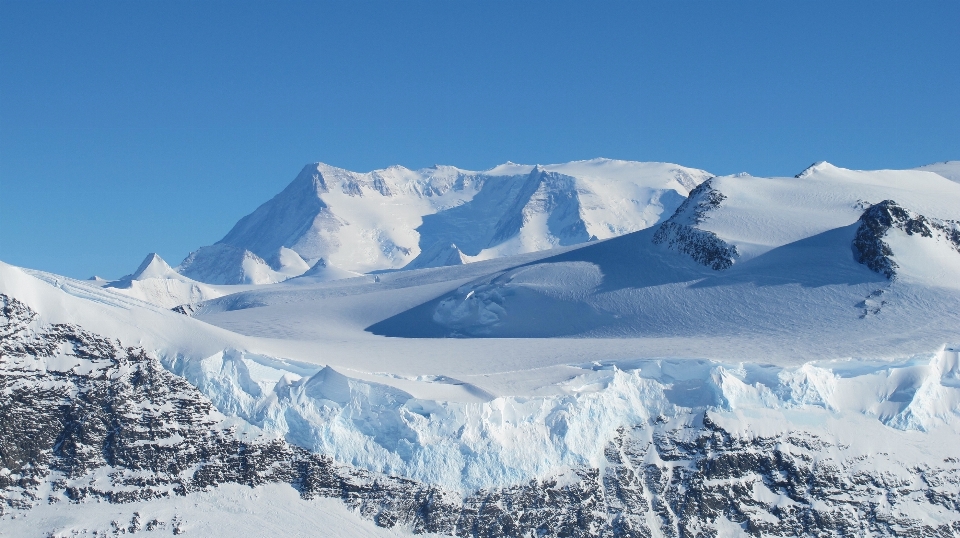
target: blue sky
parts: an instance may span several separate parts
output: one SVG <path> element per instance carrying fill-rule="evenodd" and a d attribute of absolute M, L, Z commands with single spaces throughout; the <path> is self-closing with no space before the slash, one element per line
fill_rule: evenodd
<path fill-rule="evenodd" d="M 361 172 L 398 163 L 413 168 L 440 163 L 481 170 L 502 162 L 547 163 L 598 157 L 675 162 L 720 174 L 793 175 L 817 159 L 852 168 L 903 168 L 960 157 L 960 2 L 639 2 L 214 2 L 57 2 L 0 0 L 0 260 L 77 277 L 123 275 L 154 250 L 175 266 L 190 250 L 219 240 L 238 219 L 281 190 L 306 163 L 319 160 Z"/>

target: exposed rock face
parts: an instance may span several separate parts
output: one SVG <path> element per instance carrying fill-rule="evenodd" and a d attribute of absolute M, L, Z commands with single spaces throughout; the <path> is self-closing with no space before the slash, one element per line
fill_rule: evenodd
<path fill-rule="evenodd" d="M 889 279 L 895 278 L 898 265 L 892 258 L 894 254 L 890 246 L 883 239 L 891 229 L 899 229 L 911 236 L 916 235 L 928 238 L 941 237 L 956 250 L 960 253 L 960 224 L 952 221 L 943 221 L 929 218 L 912 212 L 900 206 L 894 200 L 885 200 L 867 208 L 859 219 L 860 223 L 852 247 L 856 260 L 876 272 L 883 274 Z"/>
<path fill-rule="evenodd" d="M 653 238 L 655 244 L 666 243 L 669 248 L 691 256 L 696 262 L 716 270 L 729 269 L 739 256 L 736 246 L 727 243 L 718 237 L 715 233 L 697 228 L 696 225 L 706 220 L 709 211 L 719 206 L 726 196 L 712 187 L 712 180 L 707 180 L 694 189 L 673 215 L 659 226 Z"/>
<path fill-rule="evenodd" d="M 670 420 L 662 416 L 620 431 L 606 449 L 602 468 L 583 467 L 556 478 L 461 495 L 426 484 L 351 468 L 278 440 L 246 439 L 221 423 L 224 418 L 194 386 L 165 370 L 154 357 L 71 325 L 36 326 L 37 314 L 19 301 L 0 294 L 0 482 L 0 510 L 24 509 L 41 502 L 82 502 L 93 499 L 117 503 L 184 494 L 229 482 L 253 486 L 268 482 L 290 483 L 305 497 L 334 497 L 381 526 L 460 536 L 716 536 L 723 525 L 757 536 L 956 536 L 960 531 L 960 458 L 908 468 L 891 455 L 879 453 L 865 464 L 863 457 L 845 458 L 843 448 L 806 433 L 740 437 L 724 429 L 706 410 Z M 50 497 L 40 498 L 43 483 L 52 485 Z"/>

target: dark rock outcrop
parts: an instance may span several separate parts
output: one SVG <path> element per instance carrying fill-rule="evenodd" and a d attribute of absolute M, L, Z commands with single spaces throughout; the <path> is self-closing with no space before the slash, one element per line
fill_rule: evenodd
<path fill-rule="evenodd" d="M 885 200 L 867 208 L 860 217 L 859 224 L 852 246 L 855 258 L 860 263 L 877 273 L 883 274 L 889 279 L 895 278 L 898 265 L 892 258 L 894 254 L 890 246 L 883 239 L 891 229 L 899 229 L 911 236 L 916 235 L 927 238 L 942 237 L 956 251 L 960 252 L 960 226 L 957 222 L 932 219 L 912 212 L 900 206 L 894 200 Z"/>
<path fill-rule="evenodd" d="M 728 244 L 712 232 L 695 227 L 706 220 L 709 211 L 719 206 L 726 196 L 713 188 L 711 179 L 700 184 L 681 205 L 671 217 L 659 226 L 652 239 L 655 244 L 666 243 L 667 247 L 690 256 L 698 263 L 716 270 L 729 269 L 740 255 L 735 246 Z"/>
<path fill-rule="evenodd" d="M 343 465 L 280 440 L 246 439 L 222 425 L 223 417 L 195 387 L 164 369 L 158 360 L 143 351 L 66 324 L 38 326 L 36 313 L 20 301 L 0 294 L 0 510 L 25 509 L 42 502 L 96 500 L 117 503 L 180 495 L 232 482 L 252 486 L 272 482 L 290 483 L 304 497 L 334 497 L 380 526 L 459 536 L 717 536 L 717 525 L 736 526 L 752 536 L 954 536 L 960 532 L 960 459 L 907 468 L 892 456 L 876 455 L 876 465 L 865 465 L 862 458 L 844 459 L 843 449 L 806 432 L 748 437 L 731 434 L 711 418 L 711 411 L 693 410 L 687 418 L 659 418 L 621 430 L 606 447 L 601 468 L 582 467 L 564 476 L 462 495 L 408 479 L 373 473 Z M 916 515 L 934 511 L 951 516 L 930 521 Z M 40 498 L 41 483 L 52 484 L 53 496 Z M 140 528 L 139 512 L 134 514 L 130 526 Z"/>

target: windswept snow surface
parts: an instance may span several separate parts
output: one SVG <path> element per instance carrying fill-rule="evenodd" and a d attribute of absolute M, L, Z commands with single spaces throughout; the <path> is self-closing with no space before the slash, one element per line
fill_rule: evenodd
<path fill-rule="evenodd" d="M 0 264 L 0 292 L 22 301 L 40 315 L 31 327 L 68 322 L 146 349 L 170 371 L 186 379 L 251 434 L 277 438 L 359 468 L 406 477 L 462 494 L 549 477 L 563 482 L 574 470 L 608 466 L 607 446 L 625 431 L 649 444 L 661 427 L 701 429 L 707 415 L 727 432 L 746 438 L 809 435 L 826 444 L 822 457 L 908 480 L 905 469 L 955 464 L 960 428 L 960 256 L 952 235 L 960 216 L 960 184 L 928 171 L 851 171 L 820 162 L 794 178 L 721 177 L 689 184 L 691 200 L 656 218 L 657 225 L 613 238 L 463 264 L 333 279 L 327 272 L 337 268 L 324 257 L 307 273 L 270 286 L 254 286 L 196 305 L 192 318 L 91 283 Z M 857 262 L 855 239 L 864 236 L 896 269 L 889 275 Z M 489 177 L 508 177 L 585 172 L 508 164 L 486 172 Z M 907 218 L 860 233 L 870 208 L 902 208 Z M 707 237 L 730 247 L 729 264 L 714 265 L 701 253 Z M 916 503 L 911 518 L 952 522 L 960 515 Z M 356 189 L 394 192 L 396 185 L 371 174 Z M 149 258 L 141 275 L 168 274 L 164 264 Z M 459 241 L 437 252 L 469 254 Z M 446 170 L 448 183 L 456 185 L 461 171 Z M 777 498 L 776 491 L 762 490 L 760 500 Z"/>
<path fill-rule="evenodd" d="M 360 518 L 337 500 L 324 498 L 311 500 L 302 500 L 295 489 L 285 484 L 269 484 L 254 488 L 226 483 L 213 491 L 192 493 L 182 497 L 124 503 L 42 504 L 27 513 L 15 513 L 0 517 L 0 537 L 33 538 L 52 538 L 115 536 L 121 534 L 137 534 L 151 536 L 180 536 L 192 538 L 263 536 L 384 538 L 411 535 L 403 530 L 378 527 L 372 522 Z"/>
<path fill-rule="evenodd" d="M 953 181 L 960 182 L 960 161 L 945 161 L 943 162 L 935 163 L 919 167 L 914 170 L 916 170 L 933 172 Z"/>
<path fill-rule="evenodd" d="M 244 289 L 236 286 L 216 286 L 195 281 L 176 272 L 157 253 L 150 253 L 135 272 L 120 279 L 103 285 L 104 289 L 124 294 L 161 307 L 170 308 L 185 305 L 194 305 L 207 300 L 216 298 Z"/>
<path fill-rule="evenodd" d="M 675 214 L 657 227 L 575 249 L 534 263 L 489 273 L 443 295 L 371 326 L 374 334 L 414 337 L 546 337 L 559 336 L 731 338 L 754 342 L 801 342 L 774 355 L 835 356 L 881 353 L 909 342 L 929 346 L 952 339 L 960 320 L 956 306 L 960 300 L 960 185 L 936 174 L 910 171 L 852 172 L 821 162 L 794 178 L 756 178 L 743 175 L 714 178 L 698 186 Z M 852 246 L 866 208 L 882 202 L 901 208 L 914 218 L 884 232 L 884 250 L 899 269 L 894 280 L 857 262 Z M 882 294 L 883 316 L 864 305 Z M 707 356 L 728 353 L 717 348 L 700 352 Z M 920 325 L 915 319 L 930 318 L 938 322 Z"/>
<path fill-rule="evenodd" d="M 300 274 L 322 258 L 330 268 L 359 272 L 456 264 L 542 250 L 616 236 L 648 227 L 674 210 L 691 189 L 711 175 L 705 171 L 669 164 L 598 159 L 546 166 L 502 165 L 480 173 L 442 165 L 416 171 L 397 166 L 361 174 L 320 163 L 308 165 L 286 189 L 244 218 L 218 243 L 192 252 L 177 271 L 196 280 L 213 284 L 272 283 Z M 452 244 L 456 252 L 447 252 Z"/>
<path fill-rule="evenodd" d="M 404 476 L 465 493 L 481 488 L 519 484 L 538 477 L 562 476 L 573 468 L 602 466 L 604 446 L 624 427 L 656 421 L 693 421 L 706 410 L 725 421 L 725 428 L 764 436 L 805 430 L 846 448 L 848 458 L 895 446 L 901 460 L 921 462 L 926 457 L 949 457 L 960 430 L 960 359 L 955 345 L 894 360 L 830 359 L 778 366 L 764 361 L 733 361 L 685 358 L 640 358 L 565 364 L 531 369 L 515 356 L 513 370 L 456 376 L 448 375 L 464 357 L 439 355 L 431 340 L 419 342 L 420 353 L 433 355 L 433 374 L 365 371 L 321 363 L 322 356 L 283 357 L 276 342 L 235 335 L 173 312 L 117 301 L 115 296 L 84 283 L 35 278 L 14 267 L 1 266 L 0 291 L 38 308 L 36 328 L 52 322 L 77 322 L 139 345 L 156 354 L 167 368 L 200 389 L 227 417 L 235 417 L 259 435 L 279 438 L 353 466 Z M 567 280 L 569 290 L 586 284 Z M 521 391 L 517 379 L 528 380 Z M 69 370 L 66 361 L 55 368 Z"/>

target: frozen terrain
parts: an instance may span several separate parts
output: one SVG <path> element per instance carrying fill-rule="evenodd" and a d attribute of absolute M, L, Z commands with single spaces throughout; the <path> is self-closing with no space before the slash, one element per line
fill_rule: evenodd
<path fill-rule="evenodd" d="M 195 281 L 176 272 L 156 253 L 151 253 L 144 260 L 136 271 L 115 281 L 93 280 L 108 289 L 166 308 L 172 308 L 183 305 L 193 305 L 238 291 L 236 287 L 227 287 L 207 284 Z"/>
<path fill-rule="evenodd" d="M 191 253 L 176 269 L 185 276 L 212 284 L 261 284 L 277 282 L 302 273 L 322 260 L 326 268 L 364 273 L 379 270 L 441 266 L 536 251 L 612 237 L 651 226 L 665 214 L 671 213 L 691 189 L 710 176 L 707 172 L 670 164 L 599 159 L 544 166 L 532 166 L 509 163 L 481 172 L 462 170 L 448 165 L 414 171 L 398 166 L 361 174 L 319 163 L 308 165 L 281 193 L 239 221 L 221 241 Z"/>
<path fill-rule="evenodd" d="M 314 257 L 285 244 L 287 262 L 274 265 L 247 245 L 271 272 L 295 265 L 288 250 L 313 269 L 271 285 L 214 285 L 193 281 L 151 255 L 135 273 L 116 282 L 82 281 L 0 264 L 0 379 L 7 398 L 0 421 L 2 532 L 33 531 L 32 521 L 43 521 L 43 532 L 107 533 L 156 520 L 153 532 L 210 535 L 212 517 L 279 525 L 266 511 L 282 510 L 292 530 L 334 524 L 355 535 L 378 532 L 362 519 L 402 532 L 510 536 L 960 535 L 960 186 L 940 164 L 909 171 L 852 171 L 820 162 L 792 178 L 702 177 L 671 192 L 685 195 L 644 220 L 601 237 L 582 221 L 596 241 L 556 241 L 551 251 L 530 237 L 576 237 L 552 195 L 568 176 L 600 193 L 587 179 L 595 168 L 635 172 L 637 163 L 588 161 L 552 167 L 501 166 L 484 173 L 483 186 L 503 177 L 532 177 L 517 233 L 491 250 L 489 237 L 465 235 L 485 186 L 446 209 L 422 214 L 413 230 L 442 242 L 426 256 L 408 255 L 412 269 L 372 274 L 347 274 L 332 251 Z M 353 179 L 361 193 L 402 190 L 386 179 L 343 172 L 339 192 Z M 462 171 L 445 170 L 450 189 L 433 197 L 454 196 Z M 344 512 L 322 508 L 332 498 L 343 502 Z"/>

